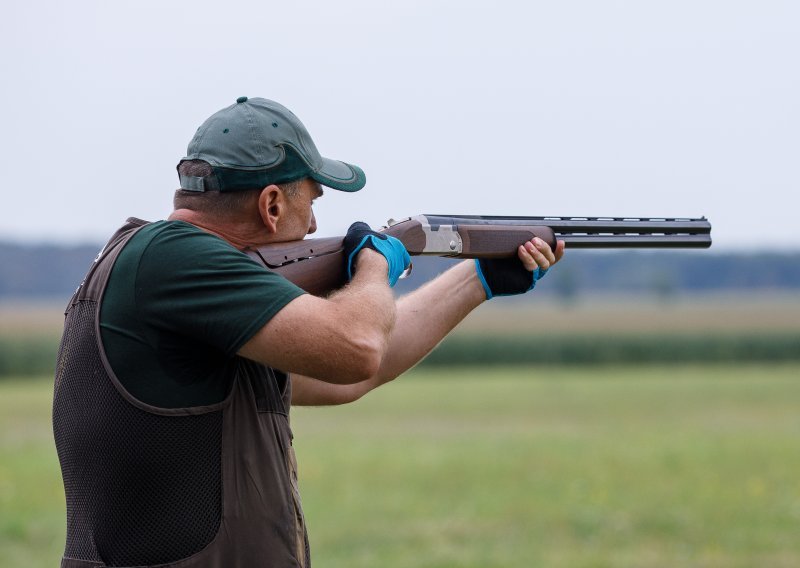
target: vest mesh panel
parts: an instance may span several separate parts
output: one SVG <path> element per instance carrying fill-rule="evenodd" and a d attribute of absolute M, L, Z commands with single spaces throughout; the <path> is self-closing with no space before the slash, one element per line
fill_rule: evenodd
<path fill-rule="evenodd" d="M 53 428 L 65 486 L 67 506 L 67 537 L 65 557 L 101 562 L 109 566 L 151 565 L 172 562 L 195 554 L 213 540 L 220 524 L 222 491 L 221 455 L 222 411 L 190 415 L 163 416 L 142 410 L 128 402 L 116 389 L 101 360 L 95 330 L 96 302 L 82 301 L 72 307 L 65 321 L 65 338 L 59 352 L 54 396 Z"/>

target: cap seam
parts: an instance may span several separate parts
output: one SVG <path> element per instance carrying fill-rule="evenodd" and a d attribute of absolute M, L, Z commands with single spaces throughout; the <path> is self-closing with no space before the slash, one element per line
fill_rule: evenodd
<path fill-rule="evenodd" d="M 246 102 L 244 103 L 240 103 L 243 107 L 246 115 L 248 126 L 250 130 L 250 137 L 254 144 L 256 152 L 256 156 L 260 161 L 264 161 L 262 145 L 257 136 L 256 128 L 254 122 L 254 117 L 251 109 L 247 106 L 245 106 Z"/>
<path fill-rule="evenodd" d="M 211 127 L 211 123 L 213 122 L 214 115 L 208 121 L 207 127 L 200 133 L 195 146 L 198 147 L 200 146 L 206 134 Z M 198 130 L 199 132 L 202 127 L 202 125 Z M 194 152 L 198 153 L 202 154 L 202 152 Z M 226 108 L 231 108 L 230 106 Z M 191 141 L 190 144 L 191 146 Z"/>

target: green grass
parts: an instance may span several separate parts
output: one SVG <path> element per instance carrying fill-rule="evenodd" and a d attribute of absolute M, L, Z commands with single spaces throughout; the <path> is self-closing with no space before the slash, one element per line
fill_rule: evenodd
<path fill-rule="evenodd" d="M 292 420 L 315 567 L 552 567 L 800 566 L 800 366 L 720 366 L 581 369 L 494 368 L 487 371 L 420 370 L 346 408 L 297 409 Z M 62 548 L 64 504 L 49 422 L 50 385 L 48 380 L 0 381 L 0 566 L 55 566 Z"/>
<path fill-rule="evenodd" d="M 52 390 L 52 379 L 11 380 L 0 382 L 0 567 L 20 567 L 57 566 L 63 548 L 65 509 L 63 491 L 50 421 Z"/>
<path fill-rule="evenodd" d="M 422 373 L 370 396 L 351 409 L 305 409 L 295 415 L 296 441 L 313 547 L 320 566 L 477 566 L 800 566 L 800 367 L 788 367 L 641 369 L 588 371 L 511 369 L 463 374 L 457 381 L 448 373 Z"/>

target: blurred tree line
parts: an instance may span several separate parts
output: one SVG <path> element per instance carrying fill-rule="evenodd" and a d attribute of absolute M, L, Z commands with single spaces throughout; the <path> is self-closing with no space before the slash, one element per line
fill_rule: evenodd
<path fill-rule="evenodd" d="M 0 298 L 62 298 L 66 301 L 78 286 L 99 251 L 100 245 L 61 246 L 52 244 L 42 244 L 30 245 L 4 242 L 0 242 Z"/>
<path fill-rule="evenodd" d="M 686 293 L 714 291 L 740 291 L 753 289 L 784 290 L 800 290 L 800 252 L 774 253 L 717 253 L 709 251 L 672 252 L 668 251 L 570 251 L 556 270 L 536 286 L 539 293 L 555 294 L 567 302 L 582 294 L 599 293 L 636 293 L 665 298 Z M 99 245 L 61 246 L 53 244 L 29 245 L 0 241 L 0 298 L 68 298 L 77 286 L 100 249 Z M 433 277 L 455 261 L 449 259 L 414 257 L 412 276 L 398 283 L 398 293 L 410 291 Z"/>

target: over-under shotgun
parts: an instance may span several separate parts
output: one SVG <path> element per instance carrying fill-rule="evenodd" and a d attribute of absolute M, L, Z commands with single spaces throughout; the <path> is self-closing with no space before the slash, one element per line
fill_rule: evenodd
<path fill-rule="evenodd" d="M 707 248 L 711 246 L 711 226 L 707 218 L 535 217 L 511 217 L 425 214 L 390 222 L 382 231 L 402 241 L 411 255 L 428 255 L 461 258 L 501 258 L 514 256 L 519 245 L 535 237 L 543 239 L 554 248 L 557 240 L 564 240 L 568 249 L 585 248 Z M 344 237 L 333 237 L 272 244 L 248 251 L 249 255 L 312 294 L 322 295 L 342 286 L 346 281 L 342 242 Z"/>

